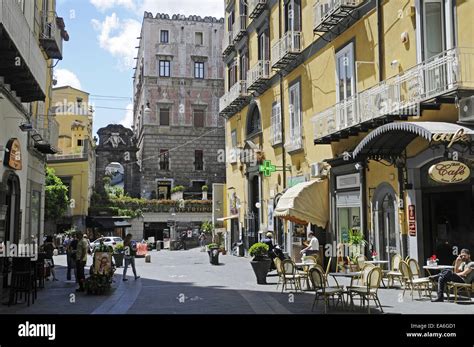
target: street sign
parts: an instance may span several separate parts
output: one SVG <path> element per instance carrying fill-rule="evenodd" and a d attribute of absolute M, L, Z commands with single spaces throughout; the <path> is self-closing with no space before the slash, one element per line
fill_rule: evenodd
<path fill-rule="evenodd" d="M 266 159 L 263 163 L 263 165 L 260 165 L 259 170 L 259 172 L 263 173 L 265 177 L 270 177 L 272 173 L 277 171 L 276 166 L 271 164 L 271 161 L 267 160 Z"/>

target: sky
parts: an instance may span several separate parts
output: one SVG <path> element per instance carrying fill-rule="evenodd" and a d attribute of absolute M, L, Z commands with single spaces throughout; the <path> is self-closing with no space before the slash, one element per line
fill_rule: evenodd
<path fill-rule="evenodd" d="M 132 124 L 133 86 L 132 81 L 138 44 L 144 12 L 175 14 L 222 17 L 224 13 L 224 0 L 57 0 L 57 15 L 63 17 L 71 40 L 63 44 L 63 60 L 58 62 L 54 70 L 55 78 L 57 82 L 56 87 L 68 85 L 82 90 L 90 94 L 90 102 L 95 109 L 94 118 L 94 134 L 101 128 L 111 124 L 122 124 L 128 127 Z"/>

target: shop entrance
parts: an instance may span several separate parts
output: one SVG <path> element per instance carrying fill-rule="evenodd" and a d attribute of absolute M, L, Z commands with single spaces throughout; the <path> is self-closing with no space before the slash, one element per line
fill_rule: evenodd
<path fill-rule="evenodd" d="M 390 262 L 391 256 L 395 253 L 399 253 L 399 249 L 398 234 L 396 229 L 395 216 L 395 202 L 394 197 L 390 194 L 386 194 L 380 202 L 380 208 L 378 212 L 379 224 L 379 233 L 380 241 L 379 239 L 380 259 L 383 260 L 389 260 Z"/>
<path fill-rule="evenodd" d="M 4 197 L 4 205 L 0 204 L 0 242 L 4 241 L 5 242 L 9 241 L 12 243 L 18 244 L 20 237 L 20 223 L 21 219 L 20 206 L 21 191 L 19 178 L 14 174 L 9 174 L 5 179 L 6 184 L 5 185 L 6 191 L 2 194 Z"/>
<path fill-rule="evenodd" d="M 439 260 L 439 264 L 446 265 L 452 264 L 456 257 L 453 253 L 457 246 L 458 252 L 464 247 L 474 251 L 474 214 L 473 193 L 471 185 L 456 185 L 456 186 L 428 188 L 423 190 L 423 232 L 424 258 L 427 258 L 435 254 Z"/>

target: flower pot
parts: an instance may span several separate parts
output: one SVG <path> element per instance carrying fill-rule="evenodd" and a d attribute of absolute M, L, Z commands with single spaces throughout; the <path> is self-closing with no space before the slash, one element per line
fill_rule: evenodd
<path fill-rule="evenodd" d="M 265 258 L 261 260 L 255 260 L 251 261 L 251 265 L 256 276 L 257 280 L 257 284 L 267 284 L 266 279 L 268 273 L 270 269 L 271 263 L 272 260 L 269 258 Z"/>
<path fill-rule="evenodd" d="M 123 265 L 124 258 L 124 254 L 116 253 L 118 254 L 113 254 L 113 256 L 116 267 L 122 267 Z"/>
<path fill-rule="evenodd" d="M 208 251 L 210 263 L 213 265 L 219 265 L 219 249 L 217 248 L 213 248 Z"/>

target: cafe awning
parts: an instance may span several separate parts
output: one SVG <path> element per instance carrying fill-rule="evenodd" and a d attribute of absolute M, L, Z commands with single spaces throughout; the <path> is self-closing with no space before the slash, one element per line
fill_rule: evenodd
<path fill-rule="evenodd" d="M 417 137 L 421 137 L 431 142 L 436 135 L 446 135 L 448 136 L 461 133 L 465 136 L 474 138 L 474 130 L 454 123 L 436 122 L 396 122 L 384 125 L 377 128 L 368 134 L 353 151 L 353 158 L 364 157 L 394 157 L 399 156 L 412 141 Z"/>
<path fill-rule="evenodd" d="M 329 219 L 329 201 L 328 180 L 316 180 L 308 182 L 300 183 L 287 190 L 280 198 L 273 215 L 296 223 L 305 224 L 310 223 L 325 228 Z"/>

